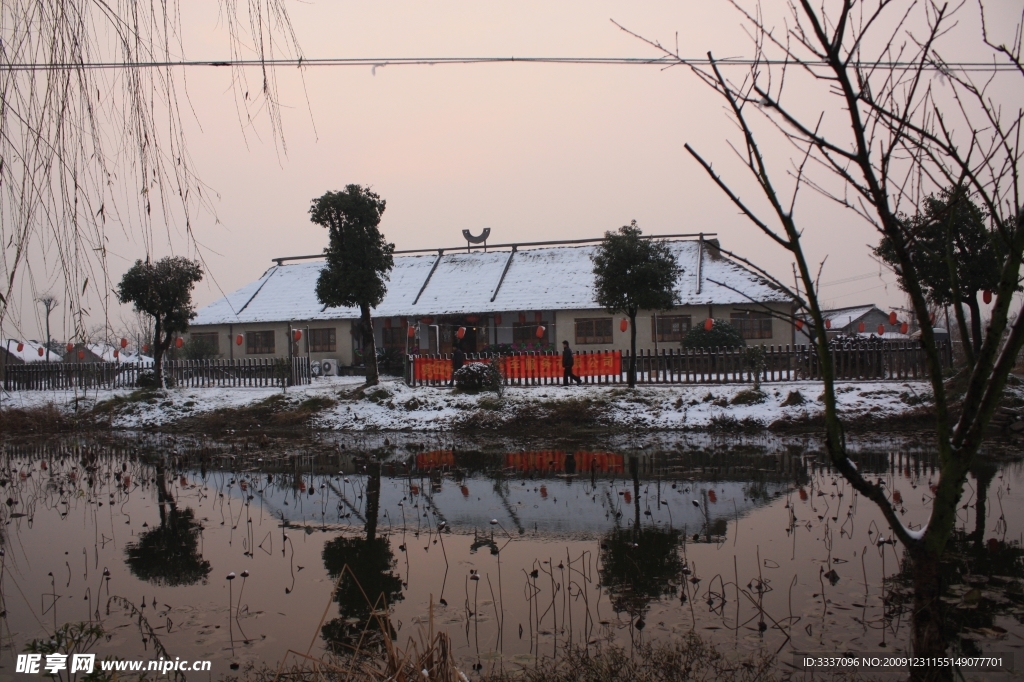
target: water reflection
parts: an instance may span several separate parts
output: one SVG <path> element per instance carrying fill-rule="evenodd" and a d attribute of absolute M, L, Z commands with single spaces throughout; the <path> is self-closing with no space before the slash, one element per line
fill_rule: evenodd
<path fill-rule="evenodd" d="M 402 598 L 402 580 L 393 571 L 397 564 L 388 539 L 377 535 L 381 485 L 381 466 L 378 461 L 367 464 L 365 537 L 339 536 L 327 542 L 322 552 L 323 561 L 328 574 L 337 584 L 334 596 L 339 608 L 339 616 L 326 623 L 322 629 L 322 637 L 333 653 L 350 653 L 354 651 L 379 651 L 385 643 L 383 635 L 393 640 L 397 634 L 390 620 L 390 607 Z"/>
<path fill-rule="evenodd" d="M 668 639 L 694 630 L 734 648 L 779 651 L 908 650 L 916 597 L 912 567 L 872 504 L 864 504 L 822 460 L 813 441 L 664 440 L 658 445 L 609 447 L 607 443 L 507 449 L 409 441 L 358 449 L 340 438 L 271 446 L 143 441 L 113 446 L 66 440 L 45 447 L 5 445 L 0 470 L 7 504 L 0 506 L 6 542 L 0 575 L 0 596 L 15 651 L 29 638 L 46 636 L 64 622 L 94 621 L 119 635 L 102 646 L 129 659 L 151 649 L 156 639 L 176 656 L 275 662 L 286 651 L 371 651 L 389 640 L 416 639 L 429 622 L 450 634 L 456 657 L 483 667 L 534 663 L 601 640 Z M 1024 634 L 1024 559 L 1017 533 L 1024 525 L 1024 510 L 1010 491 L 1024 479 L 1020 464 L 989 460 L 972 469 L 948 560 L 942 567 L 942 638 L 964 653 L 1013 648 Z M 867 443 L 857 454 L 858 465 L 883 481 L 910 527 L 928 517 L 935 456 L 907 442 Z M 99 607 L 98 588 L 135 605 L 122 614 Z M 234 584 L 209 578 L 214 570 L 243 576 Z M 141 612 L 153 628 L 134 638 Z"/>
<path fill-rule="evenodd" d="M 138 578 L 156 585 L 170 587 L 191 585 L 205 581 L 211 570 L 211 563 L 202 557 L 199 547 L 202 527 L 195 519 L 193 509 L 179 510 L 173 497 L 167 489 L 166 468 L 162 461 L 155 465 L 160 525 L 141 533 L 136 542 L 128 544 L 125 551 L 127 564 L 132 574 Z"/>

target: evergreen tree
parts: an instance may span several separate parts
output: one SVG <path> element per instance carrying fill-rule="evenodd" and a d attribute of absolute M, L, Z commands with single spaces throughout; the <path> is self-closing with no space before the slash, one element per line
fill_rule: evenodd
<path fill-rule="evenodd" d="M 634 388 L 636 381 L 636 316 L 640 310 L 670 310 L 679 298 L 674 285 L 682 271 L 666 243 L 644 238 L 634 219 L 629 226 L 623 226 L 616 232 L 606 232 L 603 240 L 592 256 L 594 267 L 596 297 L 599 304 L 611 313 L 622 312 L 629 316 L 631 353 L 628 375 L 629 386 Z"/>
<path fill-rule="evenodd" d="M 376 349 L 370 309 L 379 305 L 385 296 L 390 272 L 394 264 L 393 256 L 394 245 L 387 242 L 378 227 L 387 202 L 369 189 L 350 183 L 343 191 L 326 193 L 313 201 L 310 211 L 311 221 L 329 230 L 329 244 L 325 251 L 327 263 L 319 276 L 316 287 L 317 299 L 326 306 L 358 307 L 360 311 L 360 328 L 363 344 L 363 356 L 366 366 L 367 385 L 376 385 L 379 380 Z"/>

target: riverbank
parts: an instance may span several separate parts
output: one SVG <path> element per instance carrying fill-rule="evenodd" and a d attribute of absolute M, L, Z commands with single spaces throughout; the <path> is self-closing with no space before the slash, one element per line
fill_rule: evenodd
<path fill-rule="evenodd" d="M 386 378 L 377 386 L 365 389 L 356 376 L 316 379 L 312 385 L 289 388 L 286 393 L 279 388 L 181 388 L 158 390 L 23 391 L 4 394 L 0 407 L 0 423 L 6 433 L 23 433 L 103 429 L 217 433 L 304 428 L 329 431 L 500 432 L 521 429 L 563 430 L 576 429 L 621 432 L 644 430 L 724 431 L 795 430 L 818 427 L 824 411 L 821 382 L 764 383 L 758 392 L 748 385 L 644 385 L 632 390 L 621 386 L 582 385 L 578 386 L 508 387 L 501 398 L 492 393 L 466 394 L 449 388 L 408 386 L 399 379 Z M 923 381 L 903 382 L 845 382 L 837 385 L 839 408 L 849 426 L 863 429 L 926 427 L 932 418 L 930 385 Z M 1019 385 L 1007 389 L 1010 401 L 1024 405 L 1024 392 Z"/>

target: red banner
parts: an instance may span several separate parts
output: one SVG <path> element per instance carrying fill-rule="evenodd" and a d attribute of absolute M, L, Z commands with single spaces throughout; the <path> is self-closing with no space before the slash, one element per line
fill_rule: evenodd
<path fill-rule="evenodd" d="M 440 450 L 416 454 L 416 463 L 417 469 L 423 470 L 445 466 L 454 468 L 455 462 L 453 451 L 449 450 Z"/>
<path fill-rule="evenodd" d="M 510 379 L 541 378 L 559 378 L 563 376 L 562 358 L 558 353 L 548 355 L 514 355 L 503 358 L 504 375 Z M 574 354 L 574 363 L 573 372 L 578 376 L 601 376 L 622 374 L 621 351 L 602 351 L 602 352 L 583 354 Z"/>
<path fill-rule="evenodd" d="M 505 456 L 505 466 L 520 471 L 566 472 L 567 453 L 560 451 L 551 450 L 527 452 L 510 453 Z M 624 469 L 624 460 L 622 455 L 610 453 L 577 452 L 573 455 L 574 472 L 581 474 L 588 473 L 592 470 L 603 473 L 622 473 Z"/>
<path fill-rule="evenodd" d="M 562 359 L 560 354 L 520 354 L 502 357 L 503 374 L 510 379 L 524 379 L 537 378 L 554 379 L 563 377 Z M 598 376 L 619 375 L 622 371 L 621 351 L 602 351 L 597 353 L 574 354 L 574 362 L 573 372 L 578 376 Z M 414 361 L 414 377 L 416 381 L 450 381 L 452 376 L 451 359 L 423 356 L 417 356 Z M 490 362 L 483 358 L 482 360 L 467 360 L 466 364 L 474 362 Z"/>

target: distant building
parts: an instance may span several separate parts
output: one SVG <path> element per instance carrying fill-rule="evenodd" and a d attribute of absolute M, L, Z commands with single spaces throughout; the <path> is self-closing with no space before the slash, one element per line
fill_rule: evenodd
<path fill-rule="evenodd" d="M 397 255 L 384 302 L 373 311 L 376 346 L 400 352 L 451 353 L 458 328 L 466 328 L 461 347 L 471 354 L 504 343 L 526 349 L 555 349 L 567 340 L 575 350 L 628 349 L 630 333 L 623 328 L 624 314 L 608 315 L 595 300 L 592 254 L 597 246 L 547 242 L 555 246 L 525 244 L 467 250 L 446 249 Z M 189 336 L 204 338 L 222 358 L 280 357 L 289 354 L 289 328 L 302 331 L 302 340 L 292 343 L 291 352 L 319 360 L 335 358 L 340 365 L 352 365 L 359 351 L 358 309 L 324 307 L 316 298 L 315 285 L 324 262 L 288 263 L 282 258 L 254 282 L 202 308 L 190 325 Z M 642 311 L 637 319 L 638 349 L 676 349 L 689 329 L 710 317 L 729 320 L 753 344 L 782 345 L 794 343 L 794 325 L 773 315 L 790 316 L 794 307 L 788 295 L 720 251 L 717 239 L 667 240 L 683 271 L 676 285 L 680 304 L 668 312 Z"/>

